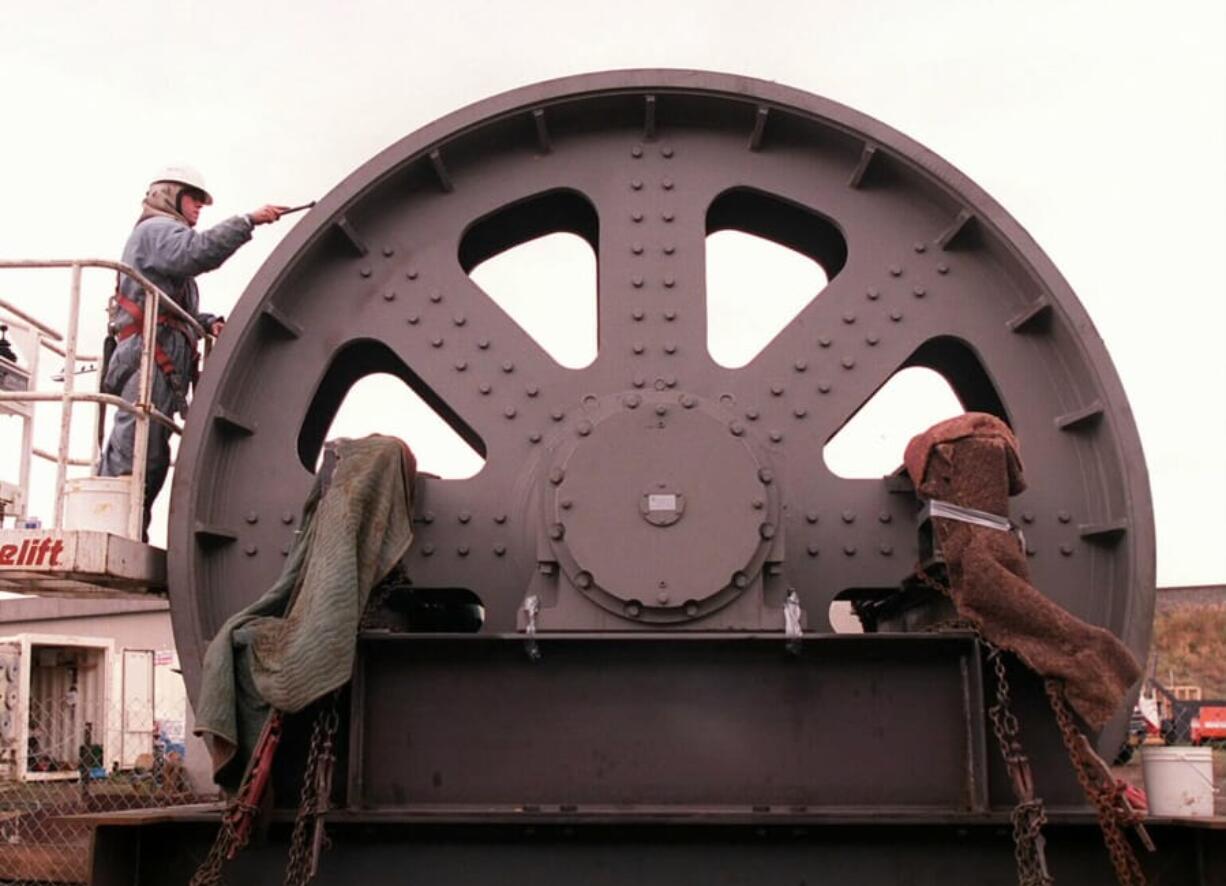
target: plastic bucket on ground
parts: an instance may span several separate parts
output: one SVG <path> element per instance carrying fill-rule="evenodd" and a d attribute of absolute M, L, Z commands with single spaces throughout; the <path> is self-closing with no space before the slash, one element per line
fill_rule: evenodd
<path fill-rule="evenodd" d="M 1151 815 L 1166 816 L 1212 817 L 1214 809 L 1214 790 L 1212 749 L 1196 747 L 1143 747 L 1141 751 L 1142 771 L 1148 802 L 1148 810 Z"/>
<path fill-rule="evenodd" d="M 102 531 L 126 537 L 127 529 L 131 481 L 129 477 L 84 477 L 66 480 L 64 488 L 64 504 L 63 529 L 70 530 Z"/>

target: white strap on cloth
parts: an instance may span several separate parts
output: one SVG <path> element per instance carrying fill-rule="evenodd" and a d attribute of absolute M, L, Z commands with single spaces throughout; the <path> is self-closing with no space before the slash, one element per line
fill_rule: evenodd
<path fill-rule="evenodd" d="M 1023 549 L 1025 548 L 1025 541 L 1021 529 L 1008 518 L 989 512 L 962 506 L 936 499 L 928 500 L 929 517 L 948 519 L 1012 533 L 1016 535 Z"/>

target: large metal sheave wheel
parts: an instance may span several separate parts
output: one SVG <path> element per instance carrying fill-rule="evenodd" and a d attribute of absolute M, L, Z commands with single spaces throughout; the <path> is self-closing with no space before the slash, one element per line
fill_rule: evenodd
<path fill-rule="evenodd" d="M 1105 349 L 1065 281 L 1020 226 L 974 184 L 929 151 L 872 119 L 829 101 L 775 84 L 702 72 L 629 71 L 568 78 L 509 92 L 439 120 L 383 151 L 338 186 L 287 237 L 244 294 L 196 395 L 175 478 L 170 540 L 170 581 L 177 639 L 193 691 L 204 646 L 226 617 L 262 593 L 280 571 L 328 424 L 351 385 L 373 372 L 400 376 L 487 460 L 481 472 L 467 480 L 422 479 L 416 539 L 404 565 L 415 587 L 471 590 L 485 607 L 484 632 L 514 631 L 528 593 L 539 595 L 541 630 L 777 629 L 787 590 L 795 588 L 810 630 L 830 630 L 825 614 L 836 594 L 897 587 L 916 559 L 915 499 L 896 482 L 840 479 L 823 463 L 822 447 L 900 367 L 927 366 L 944 375 L 967 408 L 1000 414 L 1020 437 L 1030 489 L 1014 501 L 1037 587 L 1077 616 L 1108 627 L 1143 657 L 1152 609 L 1154 542 L 1148 482 L 1132 417 Z M 807 255 L 823 266 L 831 282 L 751 363 L 737 370 L 716 365 L 707 347 L 706 237 L 725 228 L 756 234 Z M 510 247 L 556 231 L 587 239 L 598 258 L 598 357 L 581 371 L 561 367 L 475 284 L 466 271 Z M 770 300 L 772 280 L 761 279 L 756 298 Z"/>

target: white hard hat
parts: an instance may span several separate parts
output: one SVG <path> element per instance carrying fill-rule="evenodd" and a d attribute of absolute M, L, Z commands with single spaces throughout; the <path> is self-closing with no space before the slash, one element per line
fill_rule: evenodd
<path fill-rule="evenodd" d="M 193 167 L 186 165 L 171 165 L 159 170 L 150 183 L 165 182 L 172 182 L 182 184 L 198 190 L 204 194 L 206 205 L 212 204 L 213 200 L 207 188 L 203 177 L 200 172 Z"/>

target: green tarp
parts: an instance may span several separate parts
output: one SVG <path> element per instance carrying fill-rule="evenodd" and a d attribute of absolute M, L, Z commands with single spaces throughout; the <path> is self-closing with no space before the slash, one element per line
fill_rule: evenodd
<path fill-rule="evenodd" d="M 328 478 L 322 470 L 304 506 L 302 521 L 281 576 L 260 598 L 228 620 L 212 640 L 205 655 L 201 689 L 196 710 L 196 733 L 203 736 L 212 758 L 216 781 L 226 787 L 237 786 L 270 708 L 292 714 L 343 685 L 351 678 L 358 625 L 371 590 L 402 558 L 412 540 L 411 515 L 415 461 L 405 444 L 394 438 L 373 436 L 357 440 L 340 440 L 329 446 L 336 460 Z"/>

